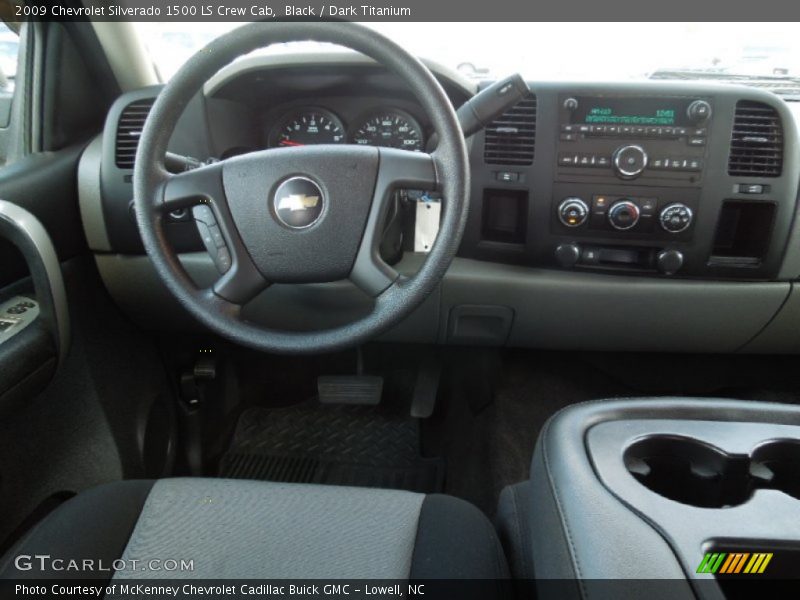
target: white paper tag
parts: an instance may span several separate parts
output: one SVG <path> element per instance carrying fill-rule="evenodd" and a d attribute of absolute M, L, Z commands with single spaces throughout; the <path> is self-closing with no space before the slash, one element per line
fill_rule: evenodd
<path fill-rule="evenodd" d="M 414 237 L 414 251 L 426 253 L 430 251 L 437 236 L 440 224 L 441 202 L 438 200 L 418 200 L 416 204 L 415 230 Z"/>

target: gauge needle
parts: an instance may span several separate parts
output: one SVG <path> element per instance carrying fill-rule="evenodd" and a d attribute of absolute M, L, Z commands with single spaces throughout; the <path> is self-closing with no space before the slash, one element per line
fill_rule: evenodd
<path fill-rule="evenodd" d="M 296 142 L 289 140 L 281 140 L 280 145 L 283 146 L 304 146 L 304 144 L 297 142 Z"/>

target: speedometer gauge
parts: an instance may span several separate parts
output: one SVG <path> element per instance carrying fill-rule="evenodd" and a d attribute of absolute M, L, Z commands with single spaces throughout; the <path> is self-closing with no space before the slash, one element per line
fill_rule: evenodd
<path fill-rule="evenodd" d="M 414 151 L 423 151 L 424 142 L 422 129 L 418 122 L 410 115 L 398 110 L 390 110 L 385 112 L 374 114 L 355 127 L 352 139 L 354 144 L 399 148 Z"/>
<path fill-rule="evenodd" d="M 322 109 L 310 108 L 291 113 L 283 118 L 273 130 L 270 136 L 270 147 L 283 147 L 322 144 L 336 144 L 345 142 L 344 126 L 339 118 L 331 112 Z"/>

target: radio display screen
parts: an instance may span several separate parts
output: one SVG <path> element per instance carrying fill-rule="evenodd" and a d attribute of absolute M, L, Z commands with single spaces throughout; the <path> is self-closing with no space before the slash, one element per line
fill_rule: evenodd
<path fill-rule="evenodd" d="M 578 97 L 578 106 L 572 116 L 572 123 L 577 124 L 653 126 L 682 126 L 690 124 L 686 111 L 691 100 L 679 98 L 657 98 L 583 97 Z"/>

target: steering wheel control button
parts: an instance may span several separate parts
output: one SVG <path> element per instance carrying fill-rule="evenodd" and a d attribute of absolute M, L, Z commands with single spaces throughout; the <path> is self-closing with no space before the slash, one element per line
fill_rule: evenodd
<path fill-rule="evenodd" d="M 574 228 L 579 227 L 585 223 L 589 215 L 589 208 L 585 202 L 579 198 L 574 197 L 563 200 L 558 208 L 558 217 L 561 223 L 567 227 Z"/>
<path fill-rule="evenodd" d="M 613 204 L 608 211 L 608 221 L 613 228 L 621 231 L 628 230 L 636 226 L 639 221 L 640 213 L 639 207 L 633 202 L 629 200 L 622 200 Z"/>
<path fill-rule="evenodd" d="M 306 177 L 296 176 L 283 181 L 276 189 L 273 198 L 273 207 L 274 213 L 279 222 L 292 229 L 304 229 L 310 227 L 316 223 L 322 215 L 324 204 L 324 197 L 321 189 L 316 183 Z"/>
<path fill-rule="evenodd" d="M 612 157 L 612 161 L 614 169 L 618 176 L 624 179 L 631 179 L 640 175 L 644 170 L 648 163 L 648 155 L 642 147 L 637 145 L 627 145 L 617 148 Z"/>
<path fill-rule="evenodd" d="M 212 260 L 220 273 L 224 274 L 231 266 L 231 256 L 226 244 L 224 237 L 219 227 L 213 212 L 208 205 L 197 205 L 192 208 L 192 212 L 198 232 L 203 243 Z"/>
<path fill-rule="evenodd" d="M 675 234 L 683 232 L 690 227 L 693 219 L 693 214 L 690 208 L 683 204 L 679 203 L 673 203 L 663 208 L 660 214 L 659 219 L 661 226 L 665 231 Z"/>
<path fill-rule="evenodd" d="M 216 220 L 214 216 L 213 212 L 209 206 L 205 204 L 201 204 L 193 207 L 192 212 L 194 219 L 199 222 L 202 222 L 208 225 L 216 225 Z"/>

